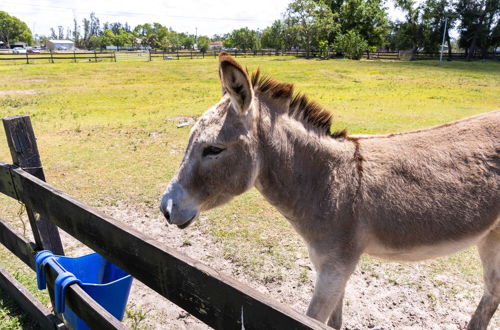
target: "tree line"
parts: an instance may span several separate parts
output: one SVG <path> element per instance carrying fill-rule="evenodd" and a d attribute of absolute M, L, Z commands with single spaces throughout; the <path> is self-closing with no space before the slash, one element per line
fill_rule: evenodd
<path fill-rule="evenodd" d="M 281 17 L 263 30 L 253 30 L 243 27 L 222 35 L 215 35 L 211 37 L 180 33 L 158 23 L 147 23 L 138 25 L 133 28 L 128 24 L 119 22 L 103 23 L 93 14 L 79 22 L 75 19 L 72 27 L 51 29 L 51 35 L 38 38 L 42 44 L 48 38 L 73 40 L 78 48 L 103 48 L 110 45 L 122 47 L 128 46 L 161 49 L 191 49 L 195 47 L 202 51 L 207 51 L 210 41 L 222 41 L 225 49 L 253 50 L 266 49 L 286 50 L 299 48 L 306 51 L 307 55 L 314 51 L 326 56 L 331 49 L 350 58 L 360 58 L 365 51 L 373 51 L 383 48 L 389 50 L 410 50 L 414 58 L 419 51 L 428 52 L 435 52 L 439 50 L 443 35 L 450 55 L 453 47 L 463 49 L 469 58 L 478 54 L 486 55 L 488 51 L 500 46 L 500 0 L 395 0 L 395 6 L 403 12 L 405 18 L 391 22 L 385 0 L 293 0 L 287 7 Z M 0 12 L 0 39 L 9 42 L 14 39 L 32 41 L 31 33 L 25 24 L 4 12 Z M 453 40 L 449 35 L 452 30 L 459 32 L 457 40 Z"/>

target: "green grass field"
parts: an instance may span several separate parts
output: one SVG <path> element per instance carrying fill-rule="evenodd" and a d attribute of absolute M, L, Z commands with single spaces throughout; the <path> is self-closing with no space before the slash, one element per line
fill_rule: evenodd
<path fill-rule="evenodd" d="M 216 59 L 199 60 L 105 63 L 78 63 L 0 66 L 0 116 L 29 113 L 33 123 L 48 182 L 88 204 L 99 207 L 114 206 L 118 201 L 137 208 L 157 208 L 160 195 L 181 160 L 190 128 L 176 128 L 177 122 L 168 118 L 179 116 L 198 116 L 220 98 Z M 347 128 L 352 133 L 384 133 L 410 130 L 437 124 L 500 108 L 500 62 L 451 62 L 439 67 L 435 61 L 399 62 L 331 60 L 327 61 L 269 57 L 238 59 L 252 71 L 257 68 L 281 81 L 294 82 L 297 91 L 304 92 L 334 113 L 334 129 Z M 207 233 L 227 247 L 228 257 L 242 265 L 257 278 L 280 276 L 264 270 L 263 262 L 255 256 L 264 246 L 269 247 L 269 258 L 285 261 L 297 246 L 281 244 L 284 234 L 293 232 L 287 222 L 253 190 L 224 207 L 207 213 L 209 225 Z M 449 257 L 453 271 L 477 280 L 482 276 L 474 252 L 467 251 L 458 256 Z M 17 312 L 0 292 L 0 329 L 27 327 L 25 318 Z M 27 284 L 34 276 L 12 259 L 5 251 L 0 251 L 0 264 L 12 271 Z M 0 196 L 0 216 L 19 226 L 18 204 Z M 0 128 L 0 161 L 10 162 L 10 153 Z M 436 272 L 444 267 L 436 262 Z"/>

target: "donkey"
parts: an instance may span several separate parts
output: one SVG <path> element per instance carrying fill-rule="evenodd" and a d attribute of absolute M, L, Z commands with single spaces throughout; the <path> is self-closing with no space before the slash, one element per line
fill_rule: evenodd
<path fill-rule="evenodd" d="M 414 261 L 446 255 L 477 244 L 484 269 L 485 290 L 482 298 L 469 324 L 469 329 L 485 329 L 499 305 L 500 295 L 500 110 L 425 129 L 404 133 L 366 137 L 348 136 L 345 131 L 330 133 L 331 114 L 301 94 L 294 93 L 292 85 L 261 76 L 258 70 L 251 75 L 227 53 L 219 55 L 219 73 L 223 91 L 222 99 L 200 117 L 191 130 L 187 149 L 179 168 L 162 197 L 160 208 L 169 223 L 185 229 L 203 211 L 219 206 L 255 186 L 262 195 L 286 217 L 306 243 L 312 263 L 317 271 L 314 293 L 307 311 L 308 315 L 337 329 L 341 328 L 343 298 L 346 283 L 363 253 L 392 260 Z"/>

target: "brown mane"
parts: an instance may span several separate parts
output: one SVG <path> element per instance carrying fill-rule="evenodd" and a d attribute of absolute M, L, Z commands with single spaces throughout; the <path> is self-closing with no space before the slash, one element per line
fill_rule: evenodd
<path fill-rule="evenodd" d="M 307 96 L 301 93 L 294 94 L 294 88 L 293 84 L 285 83 L 281 83 L 267 76 L 261 76 L 259 69 L 251 74 L 251 82 L 254 89 L 259 92 L 265 94 L 269 97 L 275 99 L 280 99 L 284 101 L 290 101 L 288 112 L 289 116 L 298 120 L 299 121 L 308 123 L 317 128 L 322 132 L 335 138 L 344 138 L 348 135 L 346 130 L 336 131 L 331 134 L 330 130 L 332 123 L 332 114 L 314 101 L 309 100 Z"/>

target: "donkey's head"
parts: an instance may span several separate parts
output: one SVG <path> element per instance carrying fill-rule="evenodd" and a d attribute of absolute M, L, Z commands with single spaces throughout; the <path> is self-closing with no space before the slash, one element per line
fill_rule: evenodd
<path fill-rule="evenodd" d="M 223 97 L 217 104 L 205 112 L 198 120 L 191 130 L 187 148 L 179 169 L 169 184 L 162 198 L 160 208 L 170 224 L 175 224 L 180 228 L 185 228 L 196 218 L 200 211 L 207 210 L 223 204 L 252 187 L 258 172 L 258 164 L 257 145 L 253 128 L 255 111 L 254 93 L 253 88 L 246 70 L 227 54 L 222 53 L 219 58 L 220 64 L 219 71 L 223 92 Z"/>

